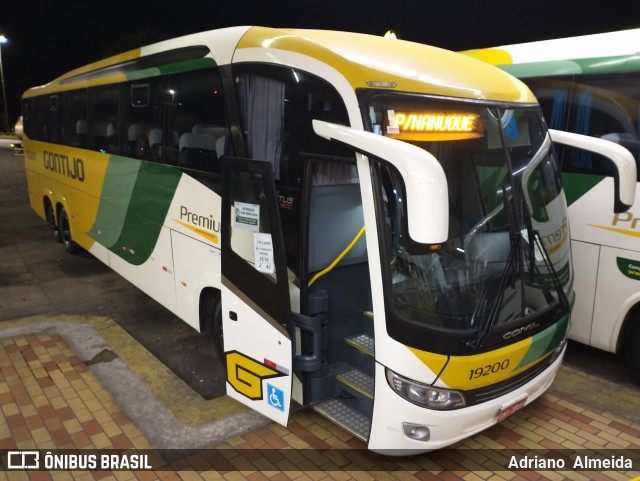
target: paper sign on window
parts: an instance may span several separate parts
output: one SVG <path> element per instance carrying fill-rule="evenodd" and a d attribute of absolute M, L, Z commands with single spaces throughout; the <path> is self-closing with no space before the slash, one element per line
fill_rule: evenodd
<path fill-rule="evenodd" d="M 271 234 L 265 233 L 254 233 L 254 252 L 255 268 L 260 272 L 271 274 L 275 273 L 273 246 Z"/>
<path fill-rule="evenodd" d="M 235 201 L 234 204 L 234 227 L 258 232 L 260 228 L 259 222 L 260 216 L 260 207 L 259 205 L 240 202 Z"/>

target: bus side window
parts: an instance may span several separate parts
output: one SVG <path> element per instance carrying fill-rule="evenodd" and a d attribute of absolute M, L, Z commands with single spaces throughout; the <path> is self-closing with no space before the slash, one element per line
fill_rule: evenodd
<path fill-rule="evenodd" d="M 49 95 L 48 123 L 49 141 L 55 143 L 61 143 L 63 130 L 62 119 L 62 100 L 60 95 L 56 94 L 57 95 Z"/>
<path fill-rule="evenodd" d="M 578 75 L 570 77 L 539 78 L 528 80 L 529 85 L 541 104 L 545 117 L 549 123 L 550 128 L 558 129 L 609 140 L 625 147 L 640 161 L 640 79 L 637 73 L 626 72 L 613 74 L 591 75 Z M 613 170 L 605 159 L 600 156 L 564 146 L 558 149 L 562 165 L 563 171 L 608 176 L 613 175 Z"/>
<path fill-rule="evenodd" d="M 165 103 L 166 122 L 162 144 L 162 160 L 167 163 L 175 164 L 186 169 L 218 173 L 222 172 L 219 160 L 223 155 L 232 155 L 228 121 L 220 76 L 217 69 L 206 69 L 200 71 L 177 74 L 168 78 L 164 93 Z"/>
<path fill-rule="evenodd" d="M 124 155 L 136 158 L 155 161 L 159 160 L 161 135 L 163 122 L 162 79 L 151 79 L 145 82 L 136 81 L 123 85 L 122 104 L 121 108 L 122 114 L 121 151 Z M 152 137 L 159 132 L 160 137 Z"/>
<path fill-rule="evenodd" d="M 118 140 L 119 134 L 119 85 L 107 85 L 109 86 L 97 87 L 90 89 L 89 94 L 89 111 L 88 148 L 105 153 L 119 153 L 119 144 Z"/>
<path fill-rule="evenodd" d="M 27 122 L 28 128 L 28 134 L 33 140 L 47 141 L 48 139 L 47 126 L 48 96 L 40 96 L 29 99 L 28 102 L 30 106 L 31 113 Z"/>
<path fill-rule="evenodd" d="M 23 99 L 22 104 L 23 126 L 23 132 L 29 137 L 33 138 L 33 135 L 31 129 L 32 126 L 31 119 L 32 99 Z"/>
<path fill-rule="evenodd" d="M 317 119 L 349 126 L 349 119 L 345 105 L 337 91 L 329 82 L 306 72 L 285 67 L 247 64 L 235 67 L 234 76 L 238 93 L 238 105 L 248 157 L 272 162 L 275 179 L 280 184 L 295 188 L 302 188 L 306 161 L 310 154 L 353 158 L 353 152 L 318 137 L 312 128 L 312 120 Z M 345 179 L 331 179 L 329 183 L 340 182 Z M 346 166 L 347 176 L 351 176 L 350 166 Z M 333 169 L 333 175 L 340 169 Z M 270 112 L 267 117 L 263 112 Z"/>
<path fill-rule="evenodd" d="M 86 148 L 87 142 L 88 123 L 87 118 L 87 89 L 65 92 L 63 95 L 63 128 L 64 138 L 63 143 L 68 146 Z"/>
<path fill-rule="evenodd" d="M 246 146 L 248 155 L 253 159 L 267 161 L 272 165 L 276 181 L 280 179 L 280 170 L 279 165 L 281 156 L 284 125 L 285 95 L 285 82 L 259 75 L 243 74 L 237 78 L 237 88 Z"/>

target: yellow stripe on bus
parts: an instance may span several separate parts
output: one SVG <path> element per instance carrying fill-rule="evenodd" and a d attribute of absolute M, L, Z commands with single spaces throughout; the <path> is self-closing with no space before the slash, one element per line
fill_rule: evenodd
<path fill-rule="evenodd" d="M 459 52 L 466 55 L 488 63 L 492 65 L 508 65 L 513 64 L 513 60 L 511 54 L 505 50 L 494 48 L 489 48 L 485 49 L 482 49 Z"/>
<path fill-rule="evenodd" d="M 532 338 L 530 337 L 516 343 L 494 350 L 476 355 L 462 356 L 448 356 L 435 354 L 408 347 L 425 365 L 435 373 L 441 373 L 439 377 L 448 387 L 455 389 L 472 390 L 503 381 L 523 370 L 531 365 L 520 366 L 521 362 L 531 347 Z"/>

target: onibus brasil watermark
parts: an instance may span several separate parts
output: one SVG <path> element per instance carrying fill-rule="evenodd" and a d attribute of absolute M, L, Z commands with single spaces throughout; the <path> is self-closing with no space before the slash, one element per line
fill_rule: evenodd
<path fill-rule="evenodd" d="M 153 468 L 148 454 L 117 452 L 119 453 L 66 453 L 62 454 L 50 451 L 32 450 L 7 451 L 7 469 L 12 470 L 109 470 L 144 470 Z"/>

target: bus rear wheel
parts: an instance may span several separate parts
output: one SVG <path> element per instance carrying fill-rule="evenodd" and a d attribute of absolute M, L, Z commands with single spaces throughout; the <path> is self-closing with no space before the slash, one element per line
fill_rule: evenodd
<path fill-rule="evenodd" d="M 59 217 L 59 223 L 58 227 L 63 244 L 66 250 L 70 254 L 77 254 L 80 249 L 77 243 L 72 240 L 70 225 L 68 215 L 65 208 L 63 206 L 59 212 L 58 219 Z"/>
<path fill-rule="evenodd" d="M 640 318 L 638 318 L 628 331 L 626 338 L 625 347 L 626 361 L 632 372 L 632 376 L 635 378 L 636 382 L 640 384 Z"/>

